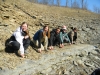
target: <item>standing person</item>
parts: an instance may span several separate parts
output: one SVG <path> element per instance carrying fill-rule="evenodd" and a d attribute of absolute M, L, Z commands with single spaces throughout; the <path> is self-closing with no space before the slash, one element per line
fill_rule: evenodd
<path fill-rule="evenodd" d="M 63 26 L 62 27 L 60 34 L 60 38 L 62 43 L 64 43 L 64 41 L 68 42 L 70 45 L 71 43 L 66 31 L 67 30 L 65 25 Z"/>
<path fill-rule="evenodd" d="M 63 46 L 62 42 L 61 44 L 60 33 L 60 28 L 55 28 L 57 29 L 53 29 L 50 34 L 49 45 L 49 49 L 52 50 L 54 48 L 52 47 L 58 44 L 61 49 Z"/>
<path fill-rule="evenodd" d="M 72 44 L 75 44 L 77 39 L 77 28 L 72 28 L 74 27 L 70 28 L 73 30 L 69 32 L 68 35 L 70 40 Z"/>
<path fill-rule="evenodd" d="M 49 27 L 48 26 L 44 26 L 43 29 L 38 30 L 33 37 L 33 41 L 34 43 L 38 48 L 38 52 L 41 52 L 43 50 L 47 50 L 48 44 L 48 39 L 50 38 L 50 34 Z"/>
<path fill-rule="evenodd" d="M 25 22 L 23 22 L 20 27 L 17 28 L 17 29 L 12 35 L 10 39 L 9 46 L 13 49 L 18 51 L 19 49 L 20 53 L 20 55 L 23 59 L 24 57 L 24 52 L 28 52 L 26 51 L 28 47 L 30 44 L 30 38 L 28 28 L 28 24 Z"/>

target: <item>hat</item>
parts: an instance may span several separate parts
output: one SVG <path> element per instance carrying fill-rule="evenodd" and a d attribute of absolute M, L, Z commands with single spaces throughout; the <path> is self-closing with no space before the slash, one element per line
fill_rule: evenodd
<path fill-rule="evenodd" d="M 66 31 L 66 26 L 65 25 L 61 27 L 63 28 L 61 29 L 65 29 Z"/>

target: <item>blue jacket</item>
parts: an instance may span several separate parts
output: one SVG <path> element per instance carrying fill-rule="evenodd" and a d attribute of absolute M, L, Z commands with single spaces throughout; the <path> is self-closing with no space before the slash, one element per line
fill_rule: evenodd
<path fill-rule="evenodd" d="M 40 34 L 43 33 L 43 29 L 38 30 L 36 33 L 35 32 L 33 39 L 36 40 L 34 41 L 39 40 L 40 37 L 42 38 L 42 34 L 41 37 Z"/>

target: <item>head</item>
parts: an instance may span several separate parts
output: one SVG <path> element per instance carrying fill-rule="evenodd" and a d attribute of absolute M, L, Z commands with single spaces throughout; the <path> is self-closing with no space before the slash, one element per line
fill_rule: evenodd
<path fill-rule="evenodd" d="M 48 26 L 44 26 L 43 29 L 43 31 L 48 32 L 49 29 Z"/>
<path fill-rule="evenodd" d="M 65 31 L 66 31 L 66 26 L 64 26 L 66 25 L 62 26 L 62 30 Z"/>
<path fill-rule="evenodd" d="M 22 31 L 27 31 L 28 27 L 27 23 L 25 22 L 24 21 L 21 25 Z"/>
<path fill-rule="evenodd" d="M 76 32 L 77 32 L 77 28 L 74 28 L 73 31 Z"/>
<path fill-rule="evenodd" d="M 43 29 L 43 35 L 45 38 L 46 34 L 48 38 L 50 38 L 50 34 L 49 27 L 48 26 L 44 26 Z"/>
<path fill-rule="evenodd" d="M 60 28 L 57 28 L 56 31 L 57 34 L 61 33 L 60 32 Z"/>

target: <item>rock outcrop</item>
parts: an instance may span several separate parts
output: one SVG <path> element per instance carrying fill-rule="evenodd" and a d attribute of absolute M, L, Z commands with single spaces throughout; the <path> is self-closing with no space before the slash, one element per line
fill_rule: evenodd
<path fill-rule="evenodd" d="M 85 44 L 79 44 L 75 45 L 68 45 L 62 49 L 59 50 L 57 47 L 53 50 L 45 53 L 42 53 L 40 59 L 36 60 L 31 60 L 26 58 L 22 63 L 20 61 L 20 64 L 15 67 L 13 68 L 15 69 L 10 69 L 10 70 L 6 68 L 7 69 L 1 70 L 0 71 L 1 75 L 6 75 L 4 74 L 11 75 L 40 75 L 38 74 L 47 75 L 88 75 L 92 73 L 93 69 L 95 69 L 99 67 L 100 66 L 99 62 L 100 64 L 100 56 L 99 52 L 100 54 L 100 49 L 98 49 L 91 45 Z"/>

